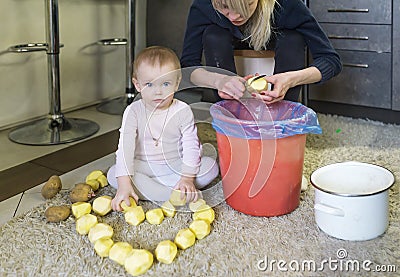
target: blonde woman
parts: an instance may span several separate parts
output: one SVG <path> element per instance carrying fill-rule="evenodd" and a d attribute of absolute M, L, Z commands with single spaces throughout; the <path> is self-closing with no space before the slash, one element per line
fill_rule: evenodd
<path fill-rule="evenodd" d="M 188 16 L 181 60 L 182 67 L 200 66 L 203 53 L 207 66 L 220 68 L 236 73 L 233 53 L 233 49 L 252 49 L 256 50 L 269 49 L 275 51 L 275 63 L 274 74 L 264 78 L 273 85 L 273 89 L 252 96 L 262 99 L 265 103 L 271 103 L 284 99 L 298 101 L 301 84 L 322 83 L 339 74 L 342 68 L 340 57 L 333 48 L 328 38 L 310 11 L 301 0 L 194 0 Z M 191 81 L 197 85 L 212 88 L 218 91 L 217 99 L 239 98 L 243 95 L 245 78 L 208 71 L 198 68 L 191 75 Z M 304 49 L 306 45 L 310 51 L 314 61 L 305 69 Z"/>

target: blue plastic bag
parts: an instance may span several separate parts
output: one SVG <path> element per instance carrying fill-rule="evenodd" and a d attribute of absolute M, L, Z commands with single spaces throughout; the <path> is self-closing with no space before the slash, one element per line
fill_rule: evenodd
<path fill-rule="evenodd" d="M 211 106 L 210 111 L 213 119 L 212 124 L 213 128 L 218 132 L 227 136 L 248 139 L 272 139 L 283 138 L 294 135 L 310 133 L 321 134 L 322 130 L 319 124 L 316 113 L 311 109 L 305 106 L 300 103 L 283 100 L 272 104 L 266 105 L 263 101 L 256 99 L 241 99 L 240 101 L 232 100 L 223 100 Z"/>

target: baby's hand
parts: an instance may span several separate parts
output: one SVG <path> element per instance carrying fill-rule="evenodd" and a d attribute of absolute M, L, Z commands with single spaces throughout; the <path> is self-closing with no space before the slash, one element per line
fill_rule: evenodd
<path fill-rule="evenodd" d="M 201 191 L 197 190 L 194 184 L 194 177 L 190 177 L 182 176 L 180 180 L 179 180 L 174 188 L 174 189 L 182 191 L 181 192 L 181 199 L 185 198 L 185 194 L 186 196 L 186 202 L 195 202 L 199 198 L 200 192 Z"/>
<path fill-rule="evenodd" d="M 134 199 L 137 204 L 138 200 L 138 195 L 134 192 L 133 188 L 130 184 L 124 185 L 119 183 L 117 192 L 111 203 L 111 206 L 114 211 L 122 211 L 122 209 L 120 205 L 123 200 L 129 207 L 130 203 L 129 197 L 135 198 Z"/>

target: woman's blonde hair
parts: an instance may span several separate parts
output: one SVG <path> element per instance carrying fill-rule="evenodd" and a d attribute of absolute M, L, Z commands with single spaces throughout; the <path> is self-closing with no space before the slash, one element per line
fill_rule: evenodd
<path fill-rule="evenodd" d="M 166 47 L 160 46 L 151 46 L 142 50 L 137 56 L 134 61 L 133 66 L 133 76 L 135 79 L 140 65 L 145 62 L 152 66 L 160 65 L 160 66 L 168 63 L 173 65 L 174 69 L 178 70 L 181 68 L 179 59 L 174 51 Z"/>
<path fill-rule="evenodd" d="M 248 19 L 248 20 L 244 26 L 245 29 L 243 31 L 245 35 L 249 40 L 249 44 L 256 50 L 261 50 L 265 48 L 273 32 L 272 28 L 274 5 L 275 7 L 276 0 L 255 0 L 259 2 L 258 3 L 255 11 L 251 17 L 249 18 L 249 0 L 212 0 L 212 3 L 215 9 L 222 9 L 222 4 L 227 6 L 228 9 L 234 11 L 238 13 L 243 17 Z"/>

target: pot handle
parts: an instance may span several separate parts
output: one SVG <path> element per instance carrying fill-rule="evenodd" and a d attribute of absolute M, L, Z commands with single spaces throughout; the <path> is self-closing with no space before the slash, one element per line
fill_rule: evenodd
<path fill-rule="evenodd" d="M 320 203 L 318 203 L 314 205 L 314 209 L 319 211 L 322 212 L 333 215 L 338 216 L 344 217 L 345 214 L 344 211 L 338 208 L 327 205 Z"/>

